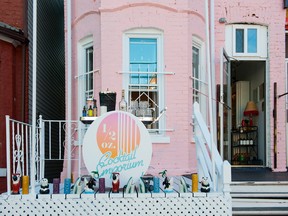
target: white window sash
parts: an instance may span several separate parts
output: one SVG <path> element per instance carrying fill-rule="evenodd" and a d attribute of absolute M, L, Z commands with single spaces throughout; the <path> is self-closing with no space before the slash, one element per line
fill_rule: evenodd
<path fill-rule="evenodd" d="M 128 90 L 133 91 L 137 91 L 137 89 L 130 89 L 131 85 L 136 87 L 139 86 L 155 87 L 157 89 L 141 89 L 141 91 L 146 92 L 153 92 L 157 91 L 158 102 L 157 102 L 159 113 L 163 110 L 165 106 L 164 97 L 164 79 L 163 75 L 168 74 L 175 74 L 171 72 L 163 72 L 163 37 L 162 32 L 159 32 L 159 30 L 149 29 L 134 29 L 134 30 L 126 32 L 124 35 L 123 41 L 125 49 L 123 55 L 123 70 L 117 73 L 124 75 L 123 84 L 123 89 L 125 89 L 125 96 L 127 99 L 129 94 Z M 157 72 L 150 71 L 148 72 L 141 71 L 139 72 L 130 71 L 129 66 L 130 63 L 129 58 L 129 54 L 130 38 L 155 38 L 157 41 Z M 134 84 L 129 81 L 131 73 L 136 74 L 157 74 L 157 84 L 150 85 L 144 84 Z M 158 122 L 158 128 L 155 130 L 150 130 L 151 133 L 163 134 L 165 130 L 165 115 L 162 116 Z"/>
<path fill-rule="evenodd" d="M 233 25 L 233 46 L 233 56 L 240 56 L 238 57 L 245 56 L 258 56 L 259 54 L 260 49 L 259 49 L 260 44 L 259 43 L 261 35 L 260 37 L 260 35 L 259 26 L 255 25 Z M 256 29 L 257 33 L 256 44 L 257 42 L 257 51 L 254 53 L 248 53 L 248 29 Z M 236 30 L 239 29 L 243 29 L 244 31 L 244 39 L 243 37 L 244 43 L 244 51 L 240 53 L 241 52 L 236 52 Z"/>

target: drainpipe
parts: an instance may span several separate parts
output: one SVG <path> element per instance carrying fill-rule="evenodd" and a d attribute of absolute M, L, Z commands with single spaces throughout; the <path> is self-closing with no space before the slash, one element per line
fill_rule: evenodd
<path fill-rule="evenodd" d="M 30 181 L 31 185 L 31 194 L 35 195 L 35 160 L 36 140 L 36 90 L 37 84 L 36 86 L 37 78 L 36 80 L 37 70 L 37 20 L 37 0 L 33 0 L 33 57 L 32 55 L 33 60 L 32 75 L 33 73 L 32 86 L 32 141 L 31 162 L 31 171 L 30 169 L 31 174 L 30 178 L 32 179 Z"/>
<path fill-rule="evenodd" d="M 274 149 L 274 169 L 277 169 L 277 84 L 278 83 L 274 82 L 274 106 L 273 115 L 274 119 L 273 123 L 274 127 L 273 133 Z"/>
<path fill-rule="evenodd" d="M 214 21 L 215 19 L 214 14 L 214 9 L 215 5 L 214 4 L 214 0 L 210 0 L 210 43 L 211 51 L 210 49 L 211 61 L 211 85 L 213 86 L 212 91 L 212 98 L 216 98 L 215 85 L 216 87 L 215 80 L 215 25 Z M 214 131 L 214 135 L 213 140 L 214 138 L 214 143 L 217 143 L 216 133 L 217 135 L 216 128 L 216 118 L 213 118 Z M 218 104 L 217 103 L 213 103 L 213 116 L 216 116 L 216 108 Z"/>
<path fill-rule="evenodd" d="M 72 70 L 72 55 L 71 36 L 72 36 L 71 31 L 71 0 L 67 0 L 67 124 L 68 129 L 67 136 L 67 160 L 68 158 L 67 165 L 67 178 L 71 178 L 71 139 L 71 108 L 72 104 L 71 101 L 72 99 L 71 94 L 72 96 L 71 89 L 72 91 L 71 84 L 71 80 L 72 74 L 71 76 Z"/>
<path fill-rule="evenodd" d="M 7 195 L 11 196 L 11 155 L 10 157 L 11 153 L 10 146 L 11 148 L 10 141 L 10 119 L 9 115 L 7 115 L 5 116 L 6 122 L 6 159 L 7 177 Z"/>
<path fill-rule="evenodd" d="M 214 155 L 213 149 L 214 139 L 213 115 L 212 108 L 212 93 L 211 74 L 210 55 L 210 46 L 209 23 L 209 13 L 208 6 L 209 8 L 208 0 L 205 0 L 205 12 L 206 36 L 206 57 L 207 65 L 208 85 L 208 90 L 209 110 L 209 114 L 210 120 L 209 118 L 210 130 L 211 139 L 210 141 L 211 145 L 210 148 L 211 153 L 212 169 L 212 176 L 211 176 L 213 183 L 213 188 L 214 192 L 216 188 L 215 171 Z"/>
<path fill-rule="evenodd" d="M 25 98 L 24 100 L 25 96 L 25 83 L 26 79 L 25 75 L 26 61 L 26 56 L 25 51 L 26 53 L 26 48 L 25 46 L 27 45 L 22 44 L 22 87 L 21 85 L 22 92 L 21 109 L 21 121 L 25 122 L 26 118 L 25 120 Z"/>

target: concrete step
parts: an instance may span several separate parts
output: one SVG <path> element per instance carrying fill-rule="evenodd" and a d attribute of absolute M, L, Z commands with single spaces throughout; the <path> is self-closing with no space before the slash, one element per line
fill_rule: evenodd
<path fill-rule="evenodd" d="M 288 215 L 288 182 L 232 182 L 231 187 L 232 207 L 233 215 Z"/>
<path fill-rule="evenodd" d="M 232 182 L 231 187 L 232 193 L 230 194 L 239 194 L 248 192 L 249 193 L 259 193 L 259 194 L 263 193 L 263 194 L 267 193 L 267 195 L 274 193 L 275 194 L 280 194 L 287 193 L 288 195 L 288 181 L 286 182 Z"/>

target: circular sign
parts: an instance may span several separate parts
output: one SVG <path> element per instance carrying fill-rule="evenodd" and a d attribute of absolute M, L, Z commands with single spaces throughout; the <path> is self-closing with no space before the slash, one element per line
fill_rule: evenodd
<path fill-rule="evenodd" d="M 108 112 L 98 118 L 91 124 L 86 133 L 83 142 L 83 160 L 89 172 L 96 171 L 99 173 L 99 178 L 105 178 L 108 188 L 112 183 L 112 172 L 120 173 L 120 187 L 123 187 L 128 181 L 131 176 L 135 183 L 143 175 L 144 175 L 148 168 L 152 157 L 152 146 L 150 136 L 146 128 L 138 118 L 129 113 L 121 111 L 111 111 L 113 112 Z"/>

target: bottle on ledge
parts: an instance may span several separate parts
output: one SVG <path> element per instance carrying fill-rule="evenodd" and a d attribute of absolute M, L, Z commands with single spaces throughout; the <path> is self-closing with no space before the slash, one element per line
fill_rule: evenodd
<path fill-rule="evenodd" d="M 127 103 L 125 99 L 125 91 L 123 88 L 122 93 L 121 101 L 119 103 L 119 110 L 122 111 L 127 111 Z"/>
<path fill-rule="evenodd" d="M 94 117 L 97 117 L 97 100 L 95 100 L 94 103 L 93 109 L 93 113 Z"/>
<path fill-rule="evenodd" d="M 93 117 L 93 110 L 91 104 L 88 110 L 88 115 L 89 117 Z"/>
<path fill-rule="evenodd" d="M 88 116 L 87 115 L 86 107 L 84 105 L 82 112 L 82 116 L 84 117 Z"/>

